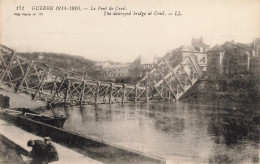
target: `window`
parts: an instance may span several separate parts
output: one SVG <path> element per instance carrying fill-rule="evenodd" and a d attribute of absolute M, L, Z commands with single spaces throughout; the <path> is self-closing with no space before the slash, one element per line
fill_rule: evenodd
<path fill-rule="evenodd" d="M 233 63 L 235 63 L 236 64 L 238 60 L 237 57 L 234 57 L 233 59 Z"/>
<path fill-rule="evenodd" d="M 200 61 L 201 63 L 205 64 L 206 62 L 206 58 L 204 57 L 202 57 Z"/>
<path fill-rule="evenodd" d="M 238 53 L 238 49 L 236 48 L 234 48 L 234 53 L 237 54 Z"/>

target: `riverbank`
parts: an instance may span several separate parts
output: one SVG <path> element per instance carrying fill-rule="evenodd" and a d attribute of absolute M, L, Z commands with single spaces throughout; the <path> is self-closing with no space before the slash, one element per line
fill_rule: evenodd
<path fill-rule="evenodd" d="M 43 102 L 38 100 L 36 101 L 32 101 L 30 97 L 30 96 L 27 95 L 22 93 L 14 93 L 11 88 L 8 87 L 4 85 L 1 85 L 0 90 L 0 94 L 10 97 L 10 103 L 9 101 L 10 108 L 31 108 L 33 109 L 43 107 L 45 106 L 45 102 Z"/>
<path fill-rule="evenodd" d="M 223 87 L 224 82 L 220 85 L 211 81 L 205 80 L 202 81 L 198 82 L 186 95 L 181 101 L 186 102 L 205 102 L 216 101 L 231 105 L 235 103 L 238 105 L 243 106 L 250 106 L 252 105 L 260 107 L 260 95 L 259 88 L 260 88 L 259 84 L 252 86 L 248 86 L 248 88 L 247 89 L 245 84 L 243 88 L 238 88 L 233 86 L 231 87 L 227 86 Z"/>
<path fill-rule="evenodd" d="M 22 94 L 17 94 L 12 92 L 10 88 L 7 87 L 2 85 L 0 89 L 0 93 L 1 95 L 10 97 L 10 108 L 36 108 L 44 106 L 44 103 L 42 102 L 35 102 L 31 101 L 28 95 Z M 0 163 L 20 163 L 23 161 L 21 157 L 19 152 L 17 152 L 16 148 L 17 146 L 11 142 L 6 138 L 0 135 Z"/>
<path fill-rule="evenodd" d="M 35 135 L 24 130 L 10 123 L 0 119 L 0 125 L 1 133 L 0 137 L 5 138 L 4 140 L 9 142 L 15 149 L 15 151 L 21 154 L 27 155 L 31 150 L 32 149 L 27 146 L 27 142 L 30 140 L 42 140 L 43 142 L 43 138 Z M 101 164 L 101 162 L 99 162 L 81 154 L 61 145 L 53 141 L 52 142 L 52 143 L 55 147 L 59 157 L 59 160 L 52 163 L 59 163 L 61 164 L 68 163 L 68 161 L 77 161 L 80 163 L 86 163 Z M 17 156 L 12 157 L 12 156 L 9 157 L 13 160 L 16 160 L 12 158 L 17 158 Z M 18 137 L 16 136 L 24 136 L 22 137 L 16 138 Z M 13 163 L 19 163 L 19 161 L 17 161 Z"/>

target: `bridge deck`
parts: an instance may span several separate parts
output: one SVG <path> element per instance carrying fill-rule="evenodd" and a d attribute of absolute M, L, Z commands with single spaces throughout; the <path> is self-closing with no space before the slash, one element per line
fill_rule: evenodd
<path fill-rule="evenodd" d="M 33 140 L 43 140 L 43 138 L 37 136 L 27 132 L 5 121 L 0 119 L 0 134 L 4 136 L 6 138 L 26 151 L 31 151 L 31 148 L 27 147 L 27 144 L 28 140 L 32 139 Z M 72 150 L 53 142 L 52 142 L 55 146 L 57 150 L 59 157 L 59 161 L 52 163 L 62 163 L 60 164 L 69 163 L 74 163 L 76 160 L 77 162 L 78 163 L 83 163 L 100 164 L 101 162 L 95 160 L 83 155 L 76 152 Z"/>

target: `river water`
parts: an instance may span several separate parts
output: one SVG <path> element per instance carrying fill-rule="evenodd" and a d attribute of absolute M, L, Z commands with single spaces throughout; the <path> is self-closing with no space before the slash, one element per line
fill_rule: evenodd
<path fill-rule="evenodd" d="M 65 113 L 69 118 L 65 123 L 64 128 L 73 131 L 110 142 L 118 145 L 140 151 L 167 159 L 167 163 L 259 163 L 259 127 L 252 121 L 252 117 L 260 111 L 255 106 L 243 105 L 234 102 L 224 103 L 220 101 L 212 101 L 210 102 L 159 102 L 137 103 L 114 104 L 110 105 L 86 106 L 84 108 L 72 107 L 65 110 L 58 110 L 58 114 Z"/>

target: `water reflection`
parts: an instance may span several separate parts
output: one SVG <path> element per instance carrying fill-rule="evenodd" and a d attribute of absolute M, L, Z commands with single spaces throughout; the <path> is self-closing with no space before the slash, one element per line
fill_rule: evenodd
<path fill-rule="evenodd" d="M 215 136 L 214 141 L 217 146 L 214 150 L 214 155 L 210 159 L 210 163 L 259 163 L 259 130 L 256 125 L 252 121 L 253 109 L 242 107 L 235 107 L 227 108 L 223 107 L 221 108 L 219 107 L 213 110 L 215 111 L 212 113 L 211 120 L 209 123 L 208 131 L 210 135 Z"/>
<path fill-rule="evenodd" d="M 259 112 L 257 108 L 245 108 L 234 102 L 232 106 L 227 106 L 227 104 L 222 102 L 204 102 L 202 103 L 198 102 L 194 103 L 184 102 L 166 103 L 151 102 L 147 103 L 127 104 L 121 104 L 90 106 L 86 106 L 82 109 L 75 107 L 66 109 L 65 114 L 69 118 L 63 128 L 108 141 L 119 145 L 166 158 L 168 162 L 179 163 L 257 163 L 259 154 L 259 130 L 256 124 L 252 123 L 252 118 L 255 112 Z"/>

